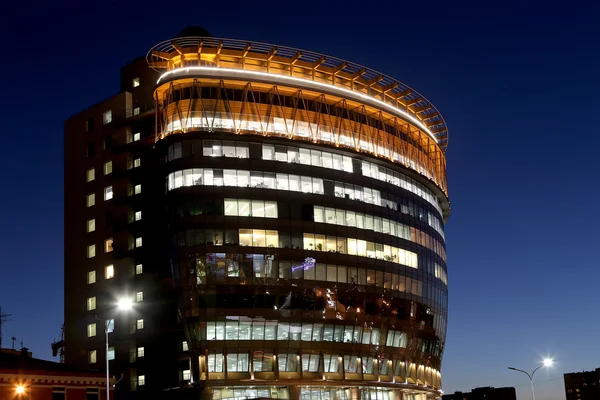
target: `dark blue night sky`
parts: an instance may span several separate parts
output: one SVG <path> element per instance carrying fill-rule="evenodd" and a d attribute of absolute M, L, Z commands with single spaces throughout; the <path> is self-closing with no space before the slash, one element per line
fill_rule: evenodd
<path fill-rule="evenodd" d="M 51 358 L 50 341 L 59 334 L 63 316 L 63 121 L 73 114 L 117 92 L 120 67 L 162 40 L 175 36 L 185 25 L 202 25 L 215 36 L 256 40 L 321 52 L 369 66 L 401 80 L 426 96 L 443 113 L 449 128 L 448 166 L 449 186 L 453 210 L 446 228 L 450 287 L 450 313 L 443 372 L 445 393 L 481 386 L 516 386 L 523 397 L 530 395 L 526 376 L 506 370 L 509 365 L 531 371 L 544 356 L 556 357 L 555 367 L 536 373 L 538 399 L 564 400 L 562 373 L 600 368 L 600 321 L 598 309 L 600 302 L 599 166 L 600 128 L 600 3 L 587 0 L 580 2 L 482 2 L 471 4 L 455 2 L 313 2 L 231 2 L 139 2 L 138 6 L 114 1 L 69 3 L 12 2 L 0 12 L 3 47 L 1 61 L 0 105 L 2 138 L 0 216 L 1 242 L 0 306 L 13 317 L 4 327 L 4 347 L 9 347 L 13 334 L 41 358 Z"/>

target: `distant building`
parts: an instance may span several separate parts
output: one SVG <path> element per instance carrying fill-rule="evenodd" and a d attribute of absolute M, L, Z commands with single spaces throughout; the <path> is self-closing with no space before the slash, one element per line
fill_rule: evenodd
<path fill-rule="evenodd" d="M 5 348 L 0 348 L 0 352 L 3 353 L 13 354 L 16 355 L 20 355 L 22 354 L 22 350 Z M 29 351 L 27 355 L 31 358 L 32 356 L 32 352 Z"/>
<path fill-rule="evenodd" d="M 496 388 L 490 387 L 482 387 L 473 389 L 470 393 L 456 392 L 453 394 L 442 395 L 442 400 L 516 400 L 516 392 L 515 388 L 511 387 Z"/>
<path fill-rule="evenodd" d="M 598 368 L 594 371 L 587 371 L 575 373 L 570 373 L 564 374 L 565 390 L 567 400 L 596 400 L 600 399 L 600 368 Z"/>
<path fill-rule="evenodd" d="M 0 399 L 23 400 L 41 399 L 64 400 L 98 400 L 106 398 L 106 382 L 104 372 L 92 369 L 76 367 L 70 365 L 31 358 L 29 350 L 25 348 L 15 355 L 16 350 L 6 349 L 0 350 Z"/>

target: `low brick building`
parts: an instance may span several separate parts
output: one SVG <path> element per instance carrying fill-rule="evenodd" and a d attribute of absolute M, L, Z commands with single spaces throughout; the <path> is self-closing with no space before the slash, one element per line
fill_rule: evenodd
<path fill-rule="evenodd" d="M 32 358 L 26 348 L 20 354 L 13 354 L 6 352 L 0 352 L 0 399 L 23 400 L 102 400 L 106 398 L 106 379 L 103 371 L 76 367 L 65 364 Z"/>

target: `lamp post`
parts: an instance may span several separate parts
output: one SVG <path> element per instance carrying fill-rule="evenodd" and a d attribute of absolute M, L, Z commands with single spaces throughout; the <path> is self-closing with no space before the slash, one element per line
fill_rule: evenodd
<path fill-rule="evenodd" d="M 533 379 L 535 372 L 541 368 L 546 366 L 547 367 L 551 366 L 553 363 L 553 359 L 547 358 L 543 360 L 542 364 L 535 368 L 531 374 L 523 370 L 512 367 L 508 367 L 509 370 L 513 370 L 516 371 L 521 372 L 527 375 L 530 380 L 532 393 L 532 400 L 535 400 L 535 396 Z"/>
<path fill-rule="evenodd" d="M 104 324 L 105 328 L 105 350 L 106 372 L 106 400 L 110 400 L 110 384 L 109 361 L 109 325 L 111 320 L 107 319 Z M 117 304 L 117 311 L 127 311 L 132 309 L 133 303 L 131 299 L 127 297 L 119 300 Z"/>

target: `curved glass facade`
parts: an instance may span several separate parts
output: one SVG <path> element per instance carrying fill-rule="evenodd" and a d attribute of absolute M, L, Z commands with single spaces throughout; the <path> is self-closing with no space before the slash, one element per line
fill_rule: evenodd
<path fill-rule="evenodd" d="M 375 91 L 356 84 L 357 95 L 344 97 L 344 90 L 328 90 L 322 76 L 333 74 L 332 87 L 341 84 L 336 73 L 313 62 L 311 81 L 306 61 L 285 56 L 267 58 L 233 47 L 221 56 L 217 46 L 200 46 L 191 38 L 172 49 L 161 50 L 167 74 L 160 78 L 155 91 L 157 117 L 156 148 L 165 158 L 165 195 L 167 200 L 171 267 L 180 294 L 178 303 L 187 338 L 181 374 L 193 386 L 207 391 L 215 399 L 237 398 L 342 399 L 432 399 L 441 397 L 441 366 L 447 323 L 447 274 L 444 226 L 449 210 L 445 177 L 444 136 L 437 137 L 424 127 L 438 116 L 423 113 L 410 105 L 394 114 L 387 106 L 373 106 L 390 100 L 379 82 Z M 294 80 L 280 79 L 286 64 L 289 76 L 321 84 L 325 88 L 320 93 L 314 84 L 301 89 Z M 217 74 L 237 63 L 240 70 L 262 71 L 254 74 Z M 359 102 L 360 96 L 370 96 L 374 101 Z"/>

